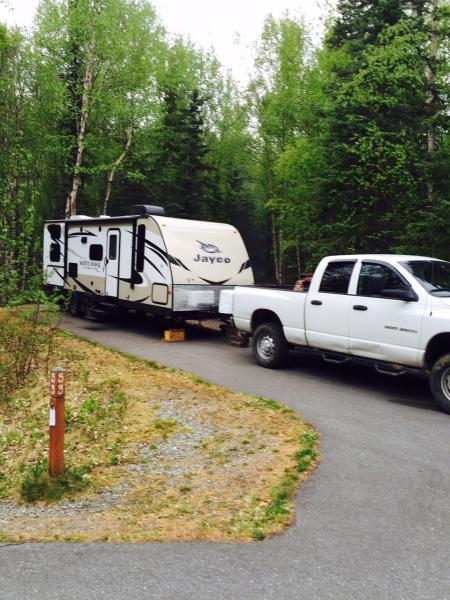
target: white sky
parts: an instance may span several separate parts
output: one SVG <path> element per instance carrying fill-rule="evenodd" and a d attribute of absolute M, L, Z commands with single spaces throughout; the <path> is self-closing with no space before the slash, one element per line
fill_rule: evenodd
<path fill-rule="evenodd" d="M 208 49 L 213 46 L 219 59 L 226 69 L 231 69 L 234 78 L 242 84 L 246 83 L 253 64 L 253 44 L 259 38 L 265 17 L 270 13 L 279 18 L 287 9 L 293 15 L 305 17 L 306 24 L 310 25 L 314 40 L 318 38 L 322 30 L 322 23 L 336 0 L 167 0 L 154 0 L 153 3 L 163 23 L 169 32 L 188 36 L 195 45 Z M 0 21 L 5 21 L 10 25 L 31 26 L 38 0 L 0 0 Z"/>

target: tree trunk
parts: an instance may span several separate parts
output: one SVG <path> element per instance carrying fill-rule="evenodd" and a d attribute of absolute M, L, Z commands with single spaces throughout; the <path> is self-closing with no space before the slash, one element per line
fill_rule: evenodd
<path fill-rule="evenodd" d="M 273 211 L 271 214 L 272 242 L 272 246 L 274 265 L 275 278 L 277 283 L 279 284 L 281 283 L 280 264 L 280 248 L 279 231 L 279 227 L 277 223 L 276 215 Z"/>
<path fill-rule="evenodd" d="M 278 263 L 278 282 L 280 285 L 284 283 L 283 274 L 283 232 L 282 225 L 278 222 L 278 258 L 279 256 Z"/>
<path fill-rule="evenodd" d="M 297 274 L 300 276 L 302 272 L 301 257 L 301 252 L 299 243 L 296 240 L 296 245 L 295 252 L 296 256 Z"/>
<path fill-rule="evenodd" d="M 128 151 L 131 144 L 132 138 L 132 132 L 131 128 L 127 128 L 126 133 L 127 137 L 126 144 L 123 151 L 118 158 L 114 163 L 109 173 L 107 181 L 107 185 L 105 195 L 103 207 L 103 214 L 107 215 L 108 206 L 112 185 L 115 175 L 117 169 L 124 159 Z"/>
<path fill-rule="evenodd" d="M 434 113 L 434 105 L 436 98 L 434 87 L 436 76 L 438 45 L 438 16 L 439 0 L 432 0 L 431 7 L 431 28 L 430 51 L 428 68 L 426 73 L 427 87 L 427 93 L 425 103 L 425 108 L 429 118 L 429 122 L 427 134 L 427 152 L 431 160 L 436 148 L 436 134 L 435 125 L 433 121 Z M 427 193 L 429 205 L 434 204 L 434 182 L 430 176 L 428 176 L 427 183 Z"/>
<path fill-rule="evenodd" d="M 77 212 L 77 199 L 79 190 L 81 183 L 80 169 L 82 164 L 86 131 L 88 122 L 90 107 L 90 95 L 92 87 L 93 78 L 92 63 L 90 57 L 87 61 L 83 84 L 83 90 L 81 112 L 77 138 L 77 150 L 72 187 L 67 199 L 65 215 L 68 219 Z"/>

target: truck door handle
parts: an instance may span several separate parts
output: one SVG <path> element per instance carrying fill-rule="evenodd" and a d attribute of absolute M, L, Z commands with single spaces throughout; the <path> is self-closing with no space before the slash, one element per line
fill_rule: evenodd
<path fill-rule="evenodd" d="M 316 306 L 322 305 L 322 301 L 318 300 L 312 300 L 311 303 L 313 305 L 318 305 Z"/>
<path fill-rule="evenodd" d="M 354 310 L 363 311 L 367 311 L 368 307 L 364 305 L 354 305 L 353 308 Z"/>

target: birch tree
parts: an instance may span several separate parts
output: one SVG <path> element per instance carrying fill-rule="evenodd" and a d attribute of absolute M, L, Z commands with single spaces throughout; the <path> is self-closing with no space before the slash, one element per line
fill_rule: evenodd
<path fill-rule="evenodd" d="M 70 174 L 65 205 L 66 218 L 78 212 L 80 193 L 86 174 L 103 176 L 103 198 L 97 200 L 95 208 L 107 210 L 115 175 L 122 164 L 131 145 L 134 128 L 147 117 L 155 98 L 155 80 L 163 42 L 163 31 L 150 4 L 139 0 L 70 0 L 66 3 L 60 0 L 46 0 L 40 5 L 36 44 L 58 84 L 63 84 L 66 104 L 65 114 L 61 116 L 61 124 L 67 133 L 68 170 Z M 86 152 L 90 156 L 86 163 Z"/>
<path fill-rule="evenodd" d="M 272 243 L 272 253 L 275 278 L 278 283 L 282 283 L 284 278 L 286 250 L 286 218 L 289 212 L 288 186 L 282 172 L 277 169 L 277 163 L 292 141 L 298 136 L 304 135 L 304 124 L 303 113 L 305 76 L 308 70 L 308 43 L 305 29 L 302 24 L 286 16 L 278 21 L 270 16 L 266 20 L 258 49 L 255 67 L 255 76 L 249 87 L 249 104 L 253 121 L 256 125 L 256 132 L 259 148 L 257 158 L 260 164 L 260 179 L 265 199 L 265 206 L 269 217 Z"/>

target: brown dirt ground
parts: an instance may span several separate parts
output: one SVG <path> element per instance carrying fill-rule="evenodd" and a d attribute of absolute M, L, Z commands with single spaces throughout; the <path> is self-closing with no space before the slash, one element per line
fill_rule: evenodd
<path fill-rule="evenodd" d="M 302 449 L 302 436 L 315 432 L 291 410 L 276 403 L 209 384 L 190 374 L 135 359 L 66 334 L 58 334 L 52 364 L 64 367 L 68 371 L 66 443 L 66 463 L 76 466 L 89 464 L 90 489 L 55 503 L 25 504 L 18 493 L 21 469 L 47 457 L 48 391 L 48 373 L 36 373 L 28 387 L 17 392 L 11 401 L 0 406 L 1 472 L 10 485 L 0 501 L 0 539 L 14 541 L 97 541 L 252 540 L 282 532 L 294 519 L 293 503 L 297 485 L 307 474 L 296 471 L 295 454 Z M 287 479 L 295 483 L 286 487 L 288 497 L 281 508 L 273 510 L 277 490 Z M 126 395 L 126 409 L 120 415 L 108 407 L 119 392 Z M 99 418 L 96 412 L 81 420 L 90 398 L 103 408 L 106 416 Z"/>

